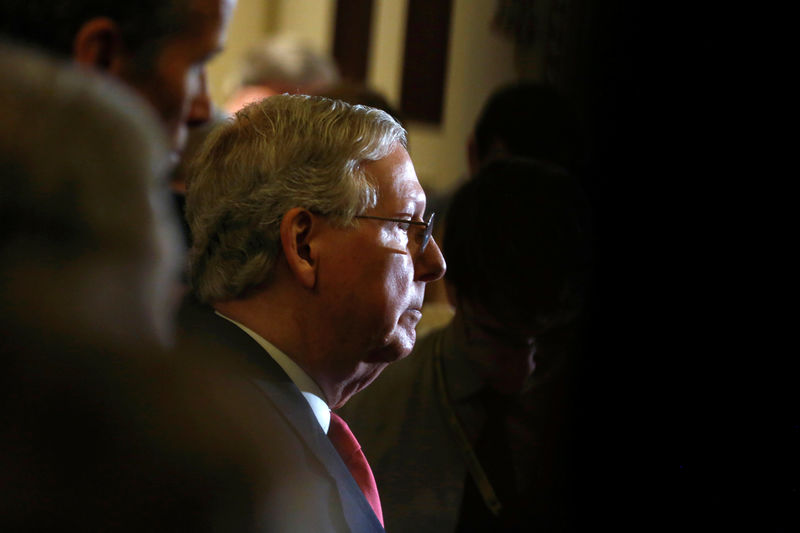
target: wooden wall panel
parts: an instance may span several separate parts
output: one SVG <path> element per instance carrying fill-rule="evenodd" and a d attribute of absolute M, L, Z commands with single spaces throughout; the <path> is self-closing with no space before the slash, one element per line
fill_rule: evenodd
<path fill-rule="evenodd" d="M 333 56 L 338 65 L 343 79 L 358 83 L 366 83 L 373 7 L 373 0 L 338 0 L 336 10 L 333 51 Z"/>
<path fill-rule="evenodd" d="M 401 110 L 408 119 L 429 123 L 438 124 L 442 123 L 451 19 L 452 0 L 409 0 L 405 47 L 401 96 Z"/>

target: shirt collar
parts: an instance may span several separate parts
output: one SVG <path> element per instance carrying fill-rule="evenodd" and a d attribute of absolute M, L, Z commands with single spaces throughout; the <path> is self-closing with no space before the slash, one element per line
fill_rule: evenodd
<path fill-rule="evenodd" d="M 310 376 L 286 354 L 270 342 L 249 328 L 215 310 L 217 315 L 229 321 L 253 338 L 284 371 L 301 392 L 311 408 L 323 431 L 327 434 L 330 424 L 330 411 L 323 392 Z"/>

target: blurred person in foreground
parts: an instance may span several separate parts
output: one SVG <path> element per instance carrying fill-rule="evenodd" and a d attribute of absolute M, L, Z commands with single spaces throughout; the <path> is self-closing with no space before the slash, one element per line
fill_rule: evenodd
<path fill-rule="evenodd" d="M 426 283 L 442 277 L 446 266 L 437 244 L 430 237 L 432 218 L 425 215 L 426 199 L 406 150 L 406 131 L 383 111 L 319 97 L 279 94 L 243 108 L 230 123 L 214 131 L 199 153 L 188 185 L 187 216 L 194 240 L 190 256 L 190 282 L 199 302 L 186 302 L 179 322 L 184 334 L 233 359 L 248 361 L 252 366 L 250 380 L 242 385 L 260 393 L 251 406 L 279 449 L 271 458 L 272 502 L 283 511 L 281 531 L 383 531 L 381 501 L 372 473 L 348 425 L 333 410 L 341 407 L 391 363 L 406 356 L 413 348 Z"/>
<path fill-rule="evenodd" d="M 323 95 L 329 88 L 339 83 L 340 79 L 338 68 L 332 58 L 316 51 L 307 43 L 293 35 L 285 34 L 270 37 L 256 43 L 248 49 L 241 61 L 237 78 L 232 83 L 231 93 L 224 106 L 225 111 L 233 114 L 248 104 L 273 95 L 286 93 L 291 94 Z"/>
<path fill-rule="evenodd" d="M 570 362 L 580 338 L 575 333 L 589 261 L 588 210 L 583 194 L 575 179 L 555 167 L 523 159 L 493 160 L 456 192 L 451 204 L 442 247 L 449 264 L 445 284 L 456 315 L 448 325 L 421 338 L 410 357 L 388 369 L 368 389 L 348 403 L 343 412 L 360 438 L 386 502 L 384 509 L 387 528 L 400 531 L 439 532 L 466 531 L 558 531 L 567 529 L 568 474 L 565 459 L 569 434 Z"/>
<path fill-rule="evenodd" d="M 167 139 L 148 105 L 118 84 L 26 50 L 0 44 L 0 71 L 15 74 L 0 78 L 0 231 L 0 393 L 0 531 L 253 531 L 262 519 L 257 494 L 265 490 L 253 473 L 259 451 L 249 439 L 250 423 L 238 408 L 236 390 L 227 386 L 220 366 L 203 357 L 182 358 L 161 352 L 173 334 L 169 288 L 181 261 L 174 216 L 169 208 L 166 181 L 168 165 Z"/>

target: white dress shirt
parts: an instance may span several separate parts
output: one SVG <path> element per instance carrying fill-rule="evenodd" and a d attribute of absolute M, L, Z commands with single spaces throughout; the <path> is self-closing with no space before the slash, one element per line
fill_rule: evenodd
<path fill-rule="evenodd" d="M 254 339 L 275 361 L 279 365 L 298 388 L 310 406 L 323 431 L 327 434 L 330 424 L 330 410 L 324 398 L 324 394 L 316 383 L 292 359 L 270 342 L 242 324 L 216 311 L 216 314 L 234 324 Z"/>

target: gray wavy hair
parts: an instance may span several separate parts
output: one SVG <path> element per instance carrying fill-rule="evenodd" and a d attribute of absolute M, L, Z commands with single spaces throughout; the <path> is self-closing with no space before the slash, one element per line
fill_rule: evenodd
<path fill-rule="evenodd" d="M 363 169 L 363 163 L 385 158 L 396 145 L 407 146 L 406 132 L 396 120 L 381 110 L 325 98 L 301 95 L 276 95 L 245 107 L 228 122 L 213 131 L 196 157 L 189 173 L 186 215 L 193 238 L 190 260 L 190 283 L 199 299 L 206 302 L 229 300 L 240 296 L 248 289 L 268 281 L 280 252 L 280 224 L 285 213 L 296 206 L 329 218 L 332 223 L 344 227 L 353 223 L 353 218 L 377 203 L 377 188 Z"/>

